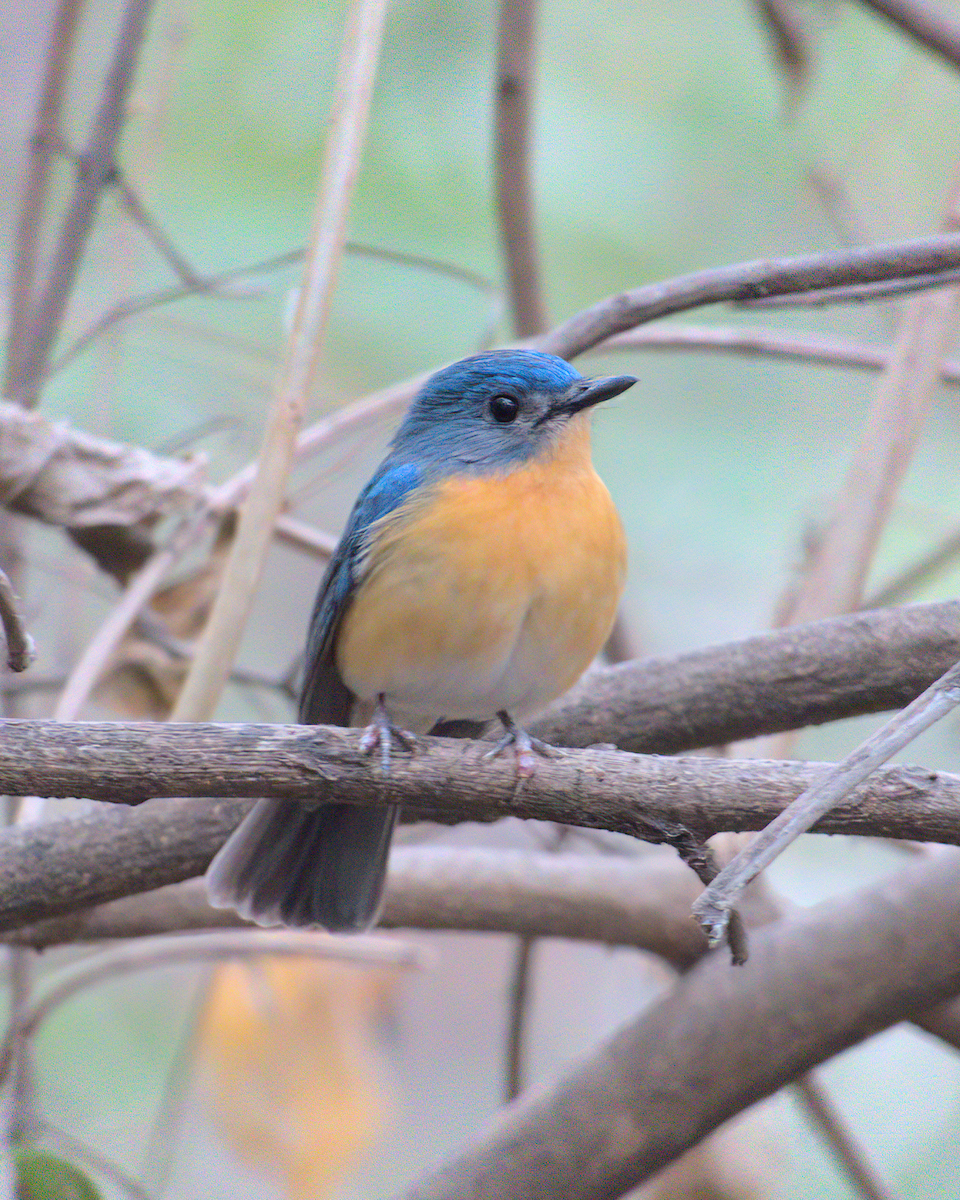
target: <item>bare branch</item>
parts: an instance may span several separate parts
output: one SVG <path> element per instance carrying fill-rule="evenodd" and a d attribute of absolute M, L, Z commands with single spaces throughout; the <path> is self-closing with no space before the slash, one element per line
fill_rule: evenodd
<path fill-rule="evenodd" d="M 960 601 L 853 614 L 759 635 L 735 643 L 702 649 L 678 657 L 645 659 L 592 672 L 541 717 L 530 723 L 530 732 L 550 743 L 576 747 L 610 742 L 624 749 L 661 754 L 712 746 L 860 714 L 890 710 L 909 703 L 960 659 Z"/>
<path fill-rule="evenodd" d="M 574 315 L 535 343 L 537 348 L 571 359 L 616 334 L 657 318 L 709 304 L 847 286 L 883 279 L 908 278 L 960 268 L 960 235 L 953 233 L 888 244 L 882 244 L 792 258 L 760 260 L 705 270 L 659 283 L 650 284 L 604 300 Z"/>
<path fill-rule="evenodd" d="M 644 327 L 616 335 L 595 348 L 605 353 L 612 349 L 663 351 L 683 350 L 713 352 L 718 351 L 748 357 L 772 358 L 828 366 L 840 366 L 871 371 L 884 370 L 893 356 L 890 348 L 798 331 L 787 331 L 770 327 L 749 328 L 666 324 L 662 326 Z M 943 363 L 940 378 L 945 383 L 955 384 L 960 381 L 960 363 L 952 359 Z"/>
<path fill-rule="evenodd" d="M 568 854 L 528 853 L 506 850 L 400 846 L 392 850 L 382 926 L 396 928 L 511 933 L 523 936 L 560 937 L 631 946 L 654 954 L 681 970 L 692 965 L 707 950 L 706 938 L 689 916 L 689 907 L 700 889 L 694 875 L 674 858 L 656 856 L 628 859 Z M 140 895 L 125 897 L 93 908 L 16 929 L 3 940 L 40 949 L 69 942 L 88 942 L 218 928 L 240 928 L 245 924 L 233 911 L 211 908 L 202 879 L 194 879 Z"/>
<path fill-rule="evenodd" d="M 940 56 L 953 68 L 960 68 L 960 23 L 953 12 L 948 12 L 926 0 L 861 0 L 866 7 L 886 18 L 921 44 Z"/>
<path fill-rule="evenodd" d="M 516 335 L 522 338 L 541 334 L 547 322 L 540 281 L 540 270 L 533 226 L 533 204 L 530 158 L 530 133 L 532 118 L 535 37 L 538 12 L 536 0 L 500 0 L 499 17 L 497 79 L 495 98 L 495 171 L 500 232 L 507 265 L 512 311 Z"/>
<path fill-rule="evenodd" d="M 712 955 L 681 979 L 665 997 L 585 1059 L 551 1089 L 541 1089 L 506 1109 L 496 1125 L 443 1167 L 402 1192 L 404 1200 L 520 1200 L 535 1194 L 541 1200 L 609 1200 L 642 1182 L 727 1119 L 847 1047 L 960 989 L 960 855 L 950 854 L 758 932 L 750 963 L 732 972 L 722 956 Z"/>
<path fill-rule="evenodd" d="M 7 402 L 0 402 L 0 499 L 7 508 L 50 524 L 73 528 L 106 526 L 149 526 L 161 516 L 195 502 L 202 494 L 203 457 L 181 460 L 157 456 L 141 448 L 90 435 Z"/>
<path fill-rule="evenodd" d="M 109 799 L 231 791 L 244 797 L 271 794 L 315 804 L 331 798 L 350 803 L 407 802 L 415 817 L 445 820 L 486 820 L 517 816 L 620 831 L 650 841 L 682 845 L 692 834 L 701 839 L 723 829 L 760 828 L 829 768 L 819 764 L 635 756 L 586 750 L 543 763 L 518 792 L 513 764 L 478 760 L 474 743 L 430 738 L 429 752 L 395 762 L 386 781 L 359 749 L 356 733 L 324 727 L 65 724 L 23 721 L 6 723 L 0 746 L 6 759 L 0 786 L 13 792 L 84 794 Z M 132 810 L 121 808 L 0 833 L 0 929 L 199 875 L 248 807 L 240 801 L 159 798 Z M 960 837 L 960 779 L 924 769 L 893 767 L 883 771 L 820 822 L 819 830 L 951 842 Z"/>
<path fill-rule="evenodd" d="M 803 91 L 810 73 L 812 54 L 811 41 L 808 30 L 795 5 L 788 0 L 756 0 L 755 6 L 765 27 L 774 52 L 776 61 L 786 79 L 789 98 L 791 102 Z"/>
<path fill-rule="evenodd" d="M 817 763 L 637 755 L 608 749 L 567 750 L 544 761 L 519 789 L 512 762 L 484 759 L 480 751 L 488 745 L 460 739 L 422 738 L 414 755 L 398 758 L 386 779 L 361 747 L 356 731 L 326 726 L 133 722 L 115 723 L 10 720 L 0 722 L 0 790 L 6 794 L 90 798 L 121 805 L 137 805 L 148 799 L 187 797 L 255 798 L 265 794 L 311 806 L 332 801 L 365 805 L 399 803 L 421 819 L 490 821 L 511 815 L 626 833 L 646 841 L 675 845 L 694 834 L 700 840 L 727 829 L 757 829 L 837 765 Z M 870 834 L 949 843 L 960 842 L 960 777 L 922 768 L 892 766 L 816 825 L 820 832 Z M 907 721 L 919 700 L 905 711 Z"/>
<path fill-rule="evenodd" d="M 74 191 L 49 268 L 46 285 L 40 291 L 25 334 L 21 369 L 17 379 L 11 380 L 10 395 L 16 401 L 28 406 L 34 403 L 39 383 L 45 371 L 52 345 L 59 332 L 69 296 L 104 187 L 114 168 L 114 159 L 152 0 L 127 0 L 93 127 L 76 174 Z"/>
<path fill-rule="evenodd" d="M 52 25 L 43 82 L 33 134 L 30 145 L 31 157 L 26 185 L 18 214 L 11 288 L 10 314 L 3 395 L 10 396 L 22 376 L 24 347 L 33 295 L 41 227 L 47 208 L 47 191 L 53 154 L 52 139 L 59 131 L 61 107 L 80 16 L 84 7 L 83 0 L 59 0 Z"/>
<path fill-rule="evenodd" d="M 855 284 L 780 296 L 755 298 L 738 302 L 737 307 L 749 310 L 770 310 L 829 307 L 844 304 L 877 302 L 935 289 L 941 289 L 960 282 L 960 269 L 952 268 L 948 270 L 908 279 L 898 278 L 874 282 Z"/>
<path fill-rule="evenodd" d="M 18 673 L 27 669 L 36 657 L 36 650 L 33 638 L 26 631 L 23 620 L 22 605 L 7 574 L 0 569 L 0 620 L 2 624 L 7 645 L 7 665 L 10 670 Z"/>
<path fill-rule="evenodd" d="M 813 827 L 818 820 L 880 765 L 960 704 L 960 666 L 959 662 L 929 689 L 867 739 L 840 763 L 831 768 L 727 865 L 694 905 L 694 912 L 714 946 L 725 931 L 731 909 L 746 886 L 799 836 Z"/>
<path fill-rule="evenodd" d="M 211 716 L 231 670 L 283 502 L 298 433 L 317 368 L 344 245 L 346 221 L 357 177 L 378 61 L 386 0 L 354 0 L 346 23 L 309 246 L 292 327 L 276 386 L 255 476 L 244 505 L 214 604 L 173 712 L 176 719 L 203 719 Z"/>
<path fill-rule="evenodd" d="M 795 1085 L 808 1112 L 823 1134 L 860 1196 L 867 1200 L 892 1200 L 892 1195 L 880 1180 L 865 1151 L 854 1139 L 825 1091 L 811 1074 L 798 1079 Z"/>

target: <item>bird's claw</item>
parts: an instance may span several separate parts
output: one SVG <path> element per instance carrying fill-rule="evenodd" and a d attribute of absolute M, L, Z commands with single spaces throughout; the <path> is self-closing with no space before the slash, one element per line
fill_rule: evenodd
<path fill-rule="evenodd" d="M 536 771 L 536 756 L 547 758 L 554 757 L 557 753 L 554 747 L 538 739 L 532 737 L 505 713 L 497 713 L 505 729 L 504 736 L 482 757 L 487 758 L 497 757 L 512 746 L 514 750 L 518 776 L 525 778 L 532 777 Z"/>
<path fill-rule="evenodd" d="M 372 722 L 363 732 L 360 739 L 360 750 L 366 754 L 372 754 L 379 746 L 381 757 L 381 764 L 384 774 L 389 773 L 392 748 L 394 739 L 404 751 L 413 753 L 418 745 L 415 735 L 392 724 L 382 704 L 376 709 Z"/>

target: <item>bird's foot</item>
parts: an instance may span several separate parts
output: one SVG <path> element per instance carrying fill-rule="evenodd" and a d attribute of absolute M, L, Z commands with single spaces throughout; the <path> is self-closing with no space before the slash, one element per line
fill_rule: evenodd
<path fill-rule="evenodd" d="M 382 767 L 384 774 L 389 773 L 393 740 L 397 742 L 402 749 L 412 753 L 416 748 L 417 742 L 416 736 L 398 727 L 391 722 L 384 703 L 384 697 L 381 693 L 378 699 L 371 724 L 365 729 L 360 739 L 360 748 L 363 753 L 372 754 L 379 747 Z"/>
<path fill-rule="evenodd" d="M 558 752 L 555 748 L 540 740 L 532 737 L 523 729 L 517 725 L 506 711 L 496 713 L 504 728 L 504 735 L 493 748 L 484 754 L 485 759 L 500 756 L 511 745 L 514 749 L 518 776 L 529 778 L 536 773 L 536 755 L 547 758 L 556 756 Z"/>

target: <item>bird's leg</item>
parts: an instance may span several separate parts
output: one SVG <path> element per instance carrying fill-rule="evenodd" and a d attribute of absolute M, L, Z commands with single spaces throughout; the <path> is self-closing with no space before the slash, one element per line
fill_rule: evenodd
<path fill-rule="evenodd" d="M 382 768 L 385 774 L 389 772 L 393 738 L 404 749 L 412 752 L 416 746 L 416 739 L 414 735 L 392 724 L 386 709 L 384 693 L 378 694 L 371 724 L 367 727 L 360 739 L 360 748 L 364 753 L 371 754 L 378 747 L 380 747 Z"/>
<path fill-rule="evenodd" d="M 483 756 L 488 758 L 498 756 L 510 746 L 514 746 L 518 776 L 531 777 L 536 770 L 535 754 L 545 757 L 551 757 L 556 753 L 555 749 L 539 739 L 532 738 L 526 731 L 516 724 L 507 711 L 501 710 L 496 713 L 505 730 L 503 737 Z"/>

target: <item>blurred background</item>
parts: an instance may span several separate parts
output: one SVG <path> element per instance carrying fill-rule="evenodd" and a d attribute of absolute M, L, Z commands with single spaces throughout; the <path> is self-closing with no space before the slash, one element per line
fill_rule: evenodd
<path fill-rule="evenodd" d="M 748 0 L 543 0 L 540 6 L 534 181 L 547 303 L 552 322 L 622 289 L 714 265 L 936 232 L 960 161 L 957 73 L 852 0 L 798 3 L 814 50 L 802 87 L 787 80 L 756 6 Z M 430 963 L 414 975 L 283 963 L 215 972 L 183 968 L 124 978 L 77 998 L 46 1025 L 37 1045 L 39 1107 L 47 1118 L 143 1178 L 151 1195 L 199 1200 L 242 1195 L 352 1199 L 388 1195 L 487 1121 L 503 1099 L 507 998 L 517 947 L 507 936 L 412 934 Z M 583 356 L 584 372 L 634 372 L 641 382 L 598 415 L 594 457 L 620 508 L 631 545 L 625 620 L 642 653 L 672 654 L 766 629 L 843 475 L 875 385 L 868 373 L 714 353 L 638 352 Z M 312 415 L 512 335 L 496 304 L 504 278 L 490 170 L 496 7 L 485 0 L 400 0 L 391 11 L 349 237 L 370 247 L 438 259 L 489 280 L 489 286 L 364 252 L 346 256 Z M 198 272 L 233 271 L 304 243 L 344 15 L 341 5 L 290 0 L 159 0 L 119 154 L 127 177 Z M 90 432 L 166 452 L 204 450 L 214 479 L 226 478 L 257 453 L 298 267 L 252 274 L 237 298 L 192 296 L 117 325 L 57 373 L 43 393 L 42 410 Z M 933 1039 L 903 1026 L 837 1058 L 822 1071 L 836 1101 L 898 1197 L 960 1195 L 960 1065 Z M 633 952 L 548 941 L 534 948 L 526 1080 L 550 1078 L 670 982 L 666 967 Z M 852 1194 L 795 1099 L 784 1093 L 730 1134 L 716 1196 L 811 1200 Z M 24 523 L 28 622 L 41 647 L 36 676 L 61 678 L 117 596 L 114 585 L 58 534 Z M 944 388 L 929 419 L 866 591 L 874 595 L 957 527 L 957 390 Z M 8 263 L 21 175 L 52 13 L 50 0 L 0 0 L 1 224 Z M 169 284 L 170 272 L 107 196 L 85 259 L 61 349 L 119 299 Z M 303 553 L 274 547 L 239 666 L 264 679 L 281 677 L 297 654 L 322 567 Z M 864 842 L 805 838 L 771 872 L 783 895 L 805 905 L 892 869 L 902 853 Z M 389 424 L 297 469 L 298 514 L 334 534 L 392 432 Z M 823 332 L 886 344 L 896 326 L 897 305 L 755 314 L 707 308 L 691 322 Z M 120 12 L 113 0 L 87 5 L 64 134 L 82 144 Z M 289 721 L 293 708 L 277 688 L 233 685 L 218 712 L 220 719 Z M 877 722 L 858 719 L 803 733 L 793 753 L 818 760 L 842 756 Z M 909 749 L 906 760 L 960 770 L 957 721 L 948 721 Z M 550 834 L 517 825 L 451 831 L 442 840 L 539 847 Z M 959 570 L 949 565 L 901 598 L 920 601 L 956 595 Z M 285 1074 L 263 1075 L 263 1044 L 281 1043 Z M 50 712 L 50 691 L 28 693 L 26 712 Z M 106 694 L 85 715 L 118 715 Z M 49 972 L 78 952 L 57 952 L 41 964 Z"/>

